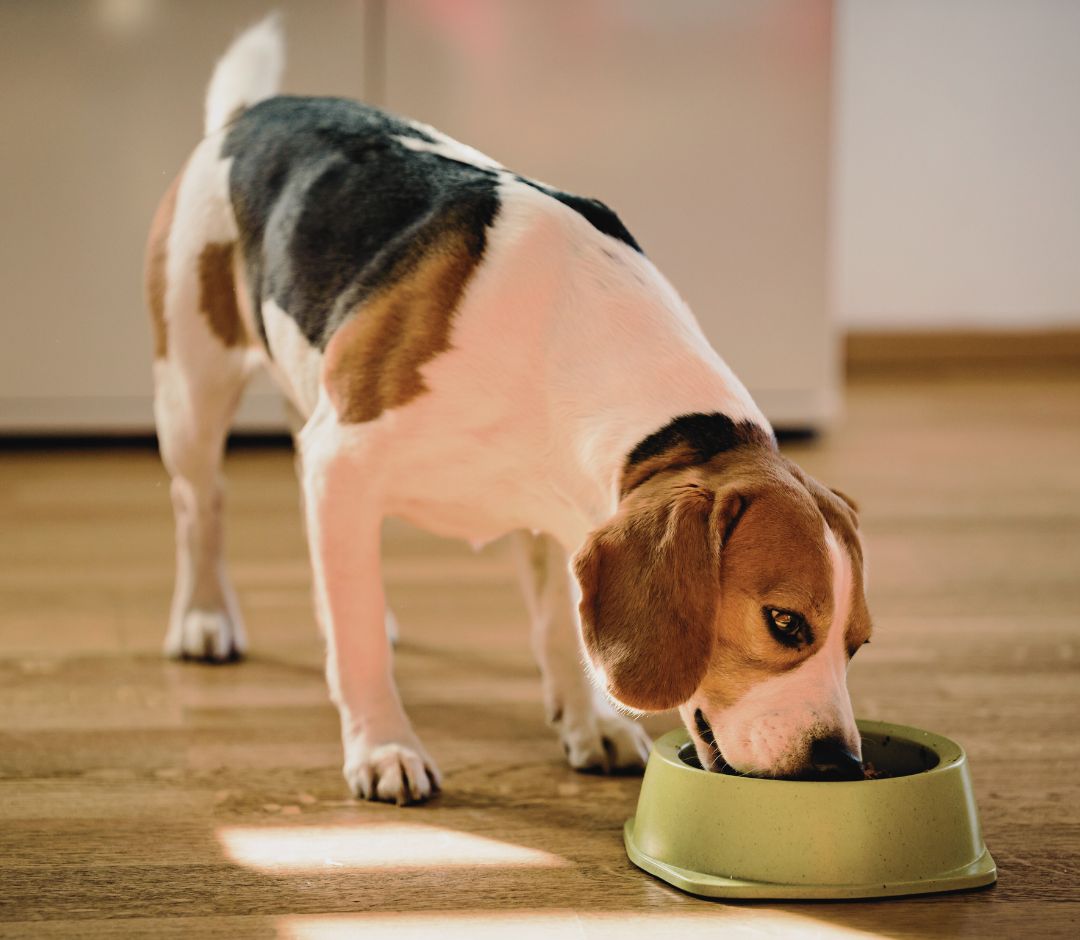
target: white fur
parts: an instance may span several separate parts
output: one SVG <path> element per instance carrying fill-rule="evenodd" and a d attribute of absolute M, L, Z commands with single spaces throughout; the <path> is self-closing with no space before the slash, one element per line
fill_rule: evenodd
<path fill-rule="evenodd" d="M 215 67 L 206 96 L 204 133 L 209 135 L 223 128 L 237 109 L 250 106 L 277 93 L 284 66 L 284 44 L 279 17 L 275 12 L 244 32 L 235 40 Z"/>
<path fill-rule="evenodd" d="M 379 557 L 381 475 L 376 473 L 377 464 L 368 448 L 350 446 L 324 399 L 298 436 L 302 459 L 304 503 L 314 576 L 316 605 L 327 641 L 327 680 L 341 719 L 346 778 L 353 792 L 363 797 L 404 803 L 427 798 L 440 783 L 439 771 L 415 735 L 402 706 L 392 674 L 390 642 L 385 627 L 386 610 Z"/>
<path fill-rule="evenodd" d="M 707 342 L 691 313 L 652 264 L 631 248 L 598 232 L 575 212 L 529 186 L 506 179 L 500 186 L 501 210 L 488 236 L 486 251 L 455 313 L 451 347 L 421 369 L 428 392 L 366 424 L 341 427 L 343 439 L 378 447 L 386 483 L 383 509 L 442 534 L 481 542 L 519 528 L 549 532 L 571 553 L 616 509 L 621 466 L 632 447 L 680 413 L 717 411 L 768 426 L 747 392 Z"/>
<path fill-rule="evenodd" d="M 433 153 L 454 161 L 487 169 L 502 169 L 501 164 L 477 150 L 454 139 L 426 125 L 415 122 L 409 123 L 437 141 L 433 143 L 408 136 L 399 136 L 394 139 L 410 150 Z"/>
<path fill-rule="evenodd" d="M 724 759 L 736 770 L 782 776 L 803 769 L 814 738 L 839 735 L 853 755 L 861 756 L 861 745 L 846 684 L 846 630 L 852 607 L 854 584 L 850 552 L 840 546 L 833 532 L 825 525 L 824 538 L 831 564 L 832 618 L 822 646 L 796 668 L 757 684 L 730 708 L 716 710 L 704 697 L 693 699 L 681 708 L 685 722 L 693 728 L 695 709 L 700 708 L 707 719 Z"/>
<path fill-rule="evenodd" d="M 275 301 L 267 300 L 262 303 L 262 318 L 271 357 L 262 356 L 264 363 L 283 391 L 302 416 L 310 416 L 318 400 L 319 392 L 319 381 L 323 357 L 317 347 L 312 346 L 300 330 L 295 320 L 279 307 Z"/>
<path fill-rule="evenodd" d="M 168 655 L 220 660 L 245 650 L 246 639 L 237 601 L 225 572 L 223 550 L 221 458 L 228 427 L 255 361 L 249 351 L 239 347 L 226 349 L 214 335 L 200 308 L 199 280 L 190 276 L 200 251 L 209 242 L 228 242 L 236 239 L 236 227 L 227 200 L 227 166 L 217 158 L 217 145 L 212 140 L 201 143 L 191 156 L 179 186 L 175 214 L 168 241 L 164 308 L 168 355 L 154 364 L 156 422 L 163 459 L 170 473 L 177 539 L 176 580 L 165 649 Z"/>

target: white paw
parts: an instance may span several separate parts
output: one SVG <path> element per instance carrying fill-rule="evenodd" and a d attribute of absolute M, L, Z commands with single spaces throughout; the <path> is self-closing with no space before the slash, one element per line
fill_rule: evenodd
<path fill-rule="evenodd" d="M 195 660 L 210 662 L 224 662 L 239 659 L 246 651 L 246 641 L 242 625 L 223 610 L 189 610 L 172 622 L 166 638 L 164 648 L 165 655 L 171 658 Z"/>
<path fill-rule="evenodd" d="M 441 789 L 441 776 L 435 764 L 416 740 L 410 745 L 392 742 L 369 747 L 357 744 L 347 748 L 344 776 L 353 794 L 362 799 L 395 803 L 399 805 L 424 802 Z"/>
<path fill-rule="evenodd" d="M 610 774 L 638 772 L 644 769 L 651 747 L 651 740 L 646 732 L 635 722 L 615 712 L 588 713 L 580 717 L 564 716 L 557 726 L 570 766 L 577 770 Z"/>

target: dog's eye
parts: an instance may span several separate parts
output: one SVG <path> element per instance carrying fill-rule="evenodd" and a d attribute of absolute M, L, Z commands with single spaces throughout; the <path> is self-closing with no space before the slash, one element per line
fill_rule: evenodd
<path fill-rule="evenodd" d="M 782 632 L 792 634 L 797 632 L 800 624 L 799 620 L 796 615 L 789 612 L 775 609 L 770 609 L 769 614 L 774 626 Z"/>
<path fill-rule="evenodd" d="M 795 612 L 777 608 L 767 607 L 764 611 L 766 622 L 775 638 L 786 646 L 796 647 L 811 642 L 809 626 L 801 615 Z"/>
<path fill-rule="evenodd" d="M 798 634 L 805 624 L 805 622 L 801 616 L 792 612 L 769 607 L 768 614 L 773 626 L 782 633 L 793 636 Z"/>

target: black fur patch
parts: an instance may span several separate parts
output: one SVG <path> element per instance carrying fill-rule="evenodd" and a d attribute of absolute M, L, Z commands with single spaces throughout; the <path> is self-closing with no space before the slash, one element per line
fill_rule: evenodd
<path fill-rule="evenodd" d="M 339 324 L 373 292 L 405 275 L 416 256 L 415 245 L 433 240 L 444 226 L 467 227 L 479 257 L 486 243 L 486 232 L 499 210 L 496 172 L 407 148 L 396 136 L 434 142 L 426 132 L 373 108 L 345 99 L 278 96 L 253 106 L 236 120 L 226 137 L 221 155 L 234 158 L 230 173 L 230 195 L 237 220 L 260 334 L 266 339 L 260 311 L 262 302 L 271 298 L 297 322 L 303 334 L 314 345 L 323 350 Z"/>
<path fill-rule="evenodd" d="M 552 197 L 580 214 L 597 230 L 626 244 L 639 253 L 645 253 L 614 211 L 598 200 L 567 193 L 529 179 L 518 176 L 518 180 Z"/>
<path fill-rule="evenodd" d="M 661 454 L 679 445 L 688 445 L 693 451 L 697 462 L 706 462 L 716 455 L 740 446 L 755 444 L 776 448 L 775 437 L 758 425 L 748 421 L 736 422 L 726 415 L 719 413 L 693 413 L 678 417 L 640 442 L 628 455 L 626 467 L 631 467 L 647 459 Z"/>
<path fill-rule="evenodd" d="M 260 308 L 270 298 L 296 321 L 302 333 L 316 348 L 324 349 L 338 326 L 375 291 L 407 275 L 417 255 L 416 245 L 433 242 L 447 226 L 466 227 L 479 259 L 500 206 L 497 188 L 503 172 L 408 148 L 397 137 L 439 144 L 429 133 L 377 109 L 350 100 L 319 97 L 278 96 L 260 102 L 237 117 L 226 136 L 221 157 L 231 158 L 230 195 L 237 222 L 257 326 L 265 346 L 266 336 Z M 516 177 L 580 213 L 599 231 L 641 250 L 614 212 L 601 203 Z"/>

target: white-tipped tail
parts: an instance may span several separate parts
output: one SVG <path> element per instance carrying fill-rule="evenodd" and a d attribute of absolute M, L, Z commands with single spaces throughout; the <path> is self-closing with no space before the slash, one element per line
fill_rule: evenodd
<path fill-rule="evenodd" d="M 205 133 L 210 134 L 220 129 L 241 111 L 277 93 L 284 65 L 284 44 L 279 14 L 273 13 L 241 34 L 231 45 L 215 67 L 208 89 L 205 107 Z"/>

